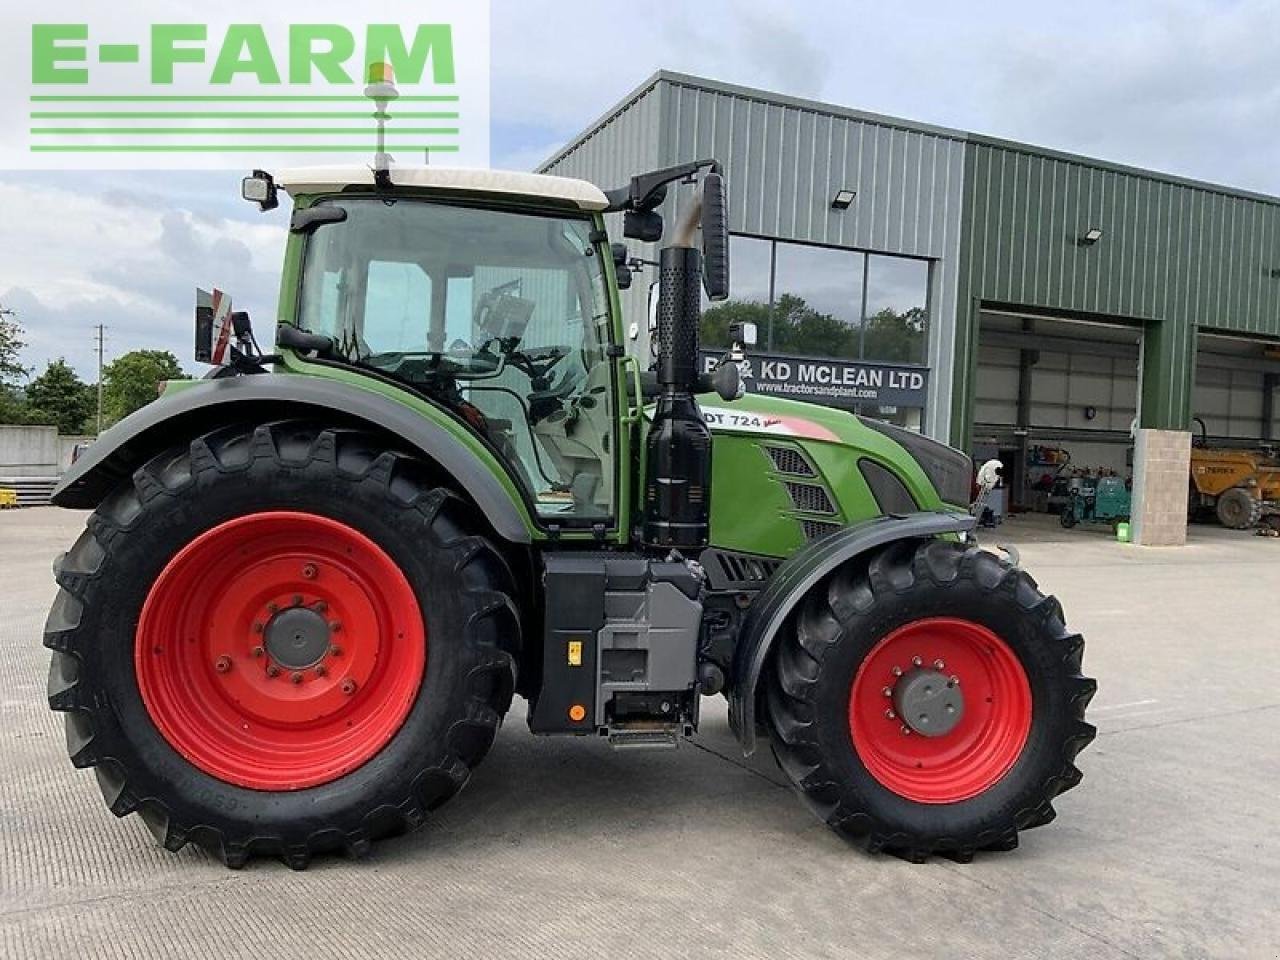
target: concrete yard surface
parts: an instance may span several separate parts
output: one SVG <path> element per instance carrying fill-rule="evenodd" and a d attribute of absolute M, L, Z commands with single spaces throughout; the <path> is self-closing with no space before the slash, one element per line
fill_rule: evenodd
<path fill-rule="evenodd" d="M 980 855 L 968 866 L 942 860 L 916 865 L 851 849 L 814 819 L 785 785 L 766 748 L 745 761 L 728 730 L 722 699 L 706 700 L 702 732 L 673 752 L 614 752 L 598 740 L 539 739 L 528 734 L 520 701 L 467 788 L 415 834 L 381 843 L 361 862 L 324 857 L 302 874 L 265 860 L 232 872 L 191 847 L 175 855 L 159 849 L 136 816 L 117 821 L 105 808 L 91 772 L 73 770 L 64 751 L 61 717 L 47 711 L 41 627 L 54 592 L 49 563 L 80 533 L 86 514 L 37 508 L 0 513 L 0 731 L 5 757 L 0 789 L 0 957 L 355 958 L 359 957 L 750 958 L 1260 958 L 1280 957 L 1280 728 L 1280 541 L 1196 525 L 1186 548 L 1145 548 L 1115 543 L 1104 528 L 1063 531 L 1052 518 L 1016 518 L 982 540 L 1016 544 L 1023 563 L 1087 639 L 1085 668 L 1100 684 L 1089 716 L 1100 736 L 1080 758 L 1085 781 L 1057 802 L 1058 821 L 1027 833 L 1014 853 Z"/>

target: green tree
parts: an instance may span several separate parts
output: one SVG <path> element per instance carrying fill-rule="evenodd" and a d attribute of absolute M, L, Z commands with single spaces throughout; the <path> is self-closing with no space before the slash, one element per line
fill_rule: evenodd
<path fill-rule="evenodd" d="M 923 363 L 927 315 L 924 309 L 916 307 L 901 314 L 889 308 L 883 309 L 868 319 L 865 332 L 864 356 L 869 359 L 890 362 Z"/>
<path fill-rule="evenodd" d="M 124 354 L 106 366 L 103 371 L 104 417 L 110 423 L 114 423 L 157 398 L 160 384 L 167 380 L 187 379 L 177 359 L 170 351 L 152 350 L 137 350 Z"/>
<path fill-rule="evenodd" d="M 811 308 L 802 297 L 785 292 L 776 301 L 771 310 L 768 304 L 756 301 L 727 301 L 707 309 L 702 316 L 701 331 L 703 344 L 711 348 L 728 348 L 728 326 L 735 322 L 751 322 L 757 325 L 761 349 L 769 349 L 772 327 L 772 349 L 777 352 L 817 356 L 854 357 L 857 347 L 856 332 L 838 318 Z"/>
<path fill-rule="evenodd" d="M 85 424 L 95 405 L 86 385 L 63 358 L 48 363 L 44 372 L 30 382 L 26 390 L 26 402 L 34 417 L 37 411 L 43 415 L 38 419 L 55 424 L 60 434 L 75 434 L 83 431 Z"/>
<path fill-rule="evenodd" d="M 0 384 L 10 383 L 27 372 L 20 360 L 21 351 L 25 345 L 23 338 L 24 333 L 13 312 L 0 306 Z"/>
<path fill-rule="evenodd" d="M 0 424 L 22 424 L 27 422 L 28 409 L 23 395 L 16 382 L 27 373 L 19 357 L 25 344 L 23 340 L 24 333 L 13 312 L 0 306 Z"/>
<path fill-rule="evenodd" d="M 923 362 L 927 315 L 923 308 L 912 308 L 902 313 L 886 308 L 868 318 L 864 330 L 811 307 L 798 295 L 783 293 L 771 309 L 768 304 L 756 301 L 727 301 L 709 308 L 702 314 L 701 333 L 703 345 L 711 349 L 728 348 L 728 328 L 734 322 L 754 322 L 758 328 L 761 350 L 769 347 L 768 331 L 772 322 L 772 349 L 776 352 L 812 356 L 890 362 Z"/>

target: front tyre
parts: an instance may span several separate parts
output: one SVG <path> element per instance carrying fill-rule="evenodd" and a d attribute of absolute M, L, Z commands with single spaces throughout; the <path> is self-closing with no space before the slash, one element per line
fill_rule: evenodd
<path fill-rule="evenodd" d="M 903 542 L 840 568 L 806 598 L 778 645 L 767 689 L 767 713 L 776 758 L 804 799 L 832 829 L 872 851 L 884 850 L 918 862 L 934 852 L 967 861 L 977 850 L 1016 847 L 1018 831 L 1048 823 L 1054 816 L 1051 800 L 1081 780 L 1073 759 L 1096 732 L 1083 718 L 1096 683 L 1080 674 L 1083 639 L 1067 631 L 1058 602 L 1040 593 L 1030 576 L 982 549 L 933 540 Z"/>
<path fill-rule="evenodd" d="M 511 697 L 519 632 L 510 573 L 462 499 L 435 484 L 425 465 L 382 449 L 367 434 L 287 423 L 224 429 L 153 459 L 102 504 L 58 569 L 59 592 L 46 625 L 45 644 L 53 650 L 49 687 L 50 706 L 66 713 L 67 747 L 76 767 L 94 767 L 107 804 L 118 816 L 137 811 L 167 849 L 197 842 L 233 867 L 256 855 L 270 855 L 301 869 L 315 853 L 334 850 L 361 855 L 375 838 L 415 826 L 459 789 L 488 749 Z"/>

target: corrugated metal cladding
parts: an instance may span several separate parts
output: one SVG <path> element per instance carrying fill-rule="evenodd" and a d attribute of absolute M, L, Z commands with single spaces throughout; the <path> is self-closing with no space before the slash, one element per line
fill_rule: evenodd
<path fill-rule="evenodd" d="M 1280 200 L 1059 153 L 663 71 L 653 76 L 541 169 L 612 186 L 645 169 L 711 156 L 723 161 L 730 193 L 732 231 L 743 234 L 927 259 L 931 262 L 929 360 L 933 375 L 925 431 L 958 444 L 968 443 L 975 393 L 979 304 L 984 302 L 1056 315 L 1110 318 L 1143 327 L 1141 417 L 1145 426 L 1188 429 L 1192 396 L 1197 329 L 1280 338 L 1280 225 Z M 646 275 L 624 299 L 624 307 L 642 331 L 635 349 L 645 352 Z M 845 212 L 830 210 L 831 197 L 841 188 L 857 190 L 855 203 Z M 1104 232 L 1093 246 L 1077 243 L 1090 227 Z M 671 217 L 680 190 L 673 190 L 664 212 Z"/>
<path fill-rule="evenodd" d="M 973 404 L 972 365 L 976 329 L 975 300 L 1132 319 L 1145 327 L 1143 425 L 1186 429 L 1190 412 L 1196 326 L 1235 333 L 1280 336 L 1280 249 L 1280 201 L 1044 151 L 970 137 L 960 285 L 963 310 L 958 318 L 959 356 L 970 358 L 969 368 L 960 372 L 952 435 L 965 435 Z M 1092 227 L 1104 232 L 1097 244 L 1083 245 L 1077 241 Z"/>
<path fill-rule="evenodd" d="M 662 71 L 649 80 L 581 137 L 541 167 L 543 172 L 583 177 L 605 186 L 624 183 L 630 173 L 711 156 L 723 163 L 730 200 L 730 231 L 742 234 L 929 259 L 938 266 L 930 273 L 930 364 L 934 372 L 925 430 L 945 433 L 950 416 L 953 357 L 952 334 L 957 292 L 959 232 L 965 157 L 963 136 L 953 132 Z M 631 320 L 643 317 L 645 282 L 640 281 L 625 302 Z M 840 188 L 858 191 L 854 204 L 844 212 L 831 209 L 831 200 Z M 683 194 L 672 190 L 663 213 L 672 218 Z"/>

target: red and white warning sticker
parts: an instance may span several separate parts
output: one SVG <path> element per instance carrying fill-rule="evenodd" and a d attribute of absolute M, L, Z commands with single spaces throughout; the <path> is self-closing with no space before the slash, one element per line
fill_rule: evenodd
<path fill-rule="evenodd" d="M 830 441 L 838 440 L 837 435 L 829 429 L 811 420 L 796 416 L 779 416 L 712 406 L 700 406 L 701 411 L 709 427 L 716 429 Z"/>

